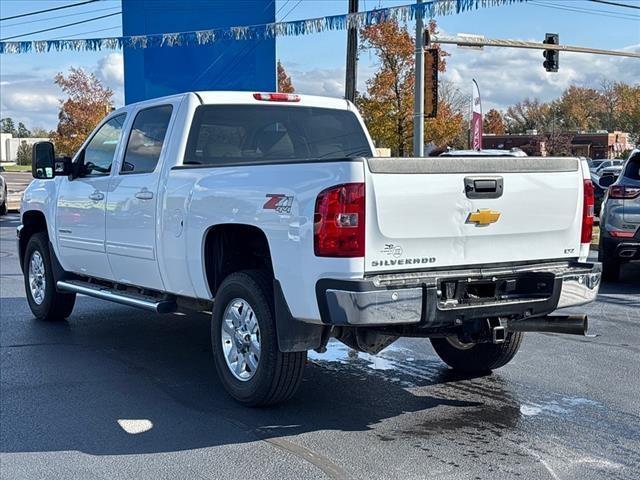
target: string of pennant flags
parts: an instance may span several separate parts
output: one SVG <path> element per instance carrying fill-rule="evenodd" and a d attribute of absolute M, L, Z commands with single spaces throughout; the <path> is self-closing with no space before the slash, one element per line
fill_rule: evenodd
<path fill-rule="evenodd" d="M 389 21 L 405 22 L 415 20 L 457 14 L 475 9 L 521 3 L 529 0 L 429 0 L 422 3 L 382 8 L 355 13 L 335 15 L 291 21 L 275 22 L 256 25 L 239 26 L 183 32 L 82 39 L 65 39 L 0 42 L 0 54 L 41 53 L 55 51 L 88 51 L 150 48 L 161 47 L 210 45 L 216 42 L 238 40 L 258 40 L 282 37 L 306 35 L 328 31 L 343 30 L 351 28 L 360 28 Z"/>

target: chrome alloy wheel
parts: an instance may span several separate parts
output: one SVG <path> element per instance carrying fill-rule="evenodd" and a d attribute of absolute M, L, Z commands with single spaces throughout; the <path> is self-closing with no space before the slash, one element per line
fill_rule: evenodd
<path fill-rule="evenodd" d="M 467 350 L 474 347 L 477 343 L 470 343 L 462 342 L 459 338 L 458 336 L 447 336 L 446 339 L 450 345 L 460 350 Z"/>
<path fill-rule="evenodd" d="M 223 353 L 227 366 L 236 379 L 243 381 L 249 381 L 255 374 L 259 364 L 261 348 L 261 341 L 259 325 L 255 314 L 249 303 L 241 298 L 235 298 L 230 301 L 225 309 L 221 325 L 221 338 Z"/>
<path fill-rule="evenodd" d="M 30 291 L 32 298 L 37 305 L 41 305 L 45 298 L 45 294 L 46 282 L 44 261 L 40 253 L 36 250 L 32 254 L 29 264 L 28 280 L 29 282 Z"/>

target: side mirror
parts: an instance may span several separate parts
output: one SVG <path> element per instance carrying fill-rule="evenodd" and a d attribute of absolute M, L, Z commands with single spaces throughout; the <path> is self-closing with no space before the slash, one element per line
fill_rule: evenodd
<path fill-rule="evenodd" d="M 601 187 L 605 189 L 612 185 L 616 181 L 616 177 L 613 175 L 606 175 L 602 177 L 601 177 L 598 183 Z"/>
<path fill-rule="evenodd" d="M 32 150 L 32 176 L 37 179 L 51 179 L 54 175 L 54 148 L 53 143 L 46 141 L 34 143 Z"/>

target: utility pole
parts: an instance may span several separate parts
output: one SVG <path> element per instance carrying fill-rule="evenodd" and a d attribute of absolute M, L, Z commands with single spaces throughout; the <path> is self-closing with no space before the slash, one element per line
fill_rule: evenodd
<path fill-rule="evenodd" d="M 354 25 L 348 28 L 347 39 L 346 77 L 345 80 L 345 98 L 351 102 L 355 102 L 357 82 L 357 29 Z M 357 13 L 359 8 L 358 4 L 358 0 L 349 0 L 349 14 L 353 13 Z"/>
<path fill-rule="evenodd" d="M 424 55 L 424 24 L 421 13 L 416 18 L 415 53 L 414 112 L 413 147 L 414 157 L 420 157 L 424 156 Z M 423 0 L 417 0 L 417 4 L 421 4 Z"/>

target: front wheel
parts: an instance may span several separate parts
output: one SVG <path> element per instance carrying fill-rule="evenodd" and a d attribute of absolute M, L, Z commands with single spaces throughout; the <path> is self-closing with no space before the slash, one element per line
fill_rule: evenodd
<path fill-rule="evenodd" d="M 452 368 L 464 372 L 485 372 L 502 367 L 512 360 L 520 347 L 523 336 L 522 332 L 509 332 L 506 337 L 504 342 L 499 344 L 489 343 L 463 343 L 456 337 L 436 338 L 432 338 L 431 342 L 435 351 L 444 362 Z"/>
<path fill-rule="evenodd" d="M 307 352 L 280 352 L 278 347 L 273 304 L 272 279 L 265 271 L 249 270 L 229 275 L 223 282 L 215 296 L 212 318 L 211 334 L 213 354 L 217 372 L 223 385 L 229 394 L 240 402 L 248 406 L 263 406 L 282 402 L 292 397 L 301 383 Z"/>
<path fill-rule="evenodd" d="M 2 204 L 0 206 L 0 215 L 6 215 L 8 211 L 7 202 L 7 191 L 5 187 L 4 198 L 4 200 Z"/>
<path fill-rule="evenodd" d="M 76 293 L 61 293 L 57 291 L 48 244 L 48 236 L 44 233 L 36 233 L 29 238 L 25 252 L 23 270 L 27 301 L 32 312 L 38 320 L 59 321 L 66 319 L 72 312 L 76 297 Z"/>

